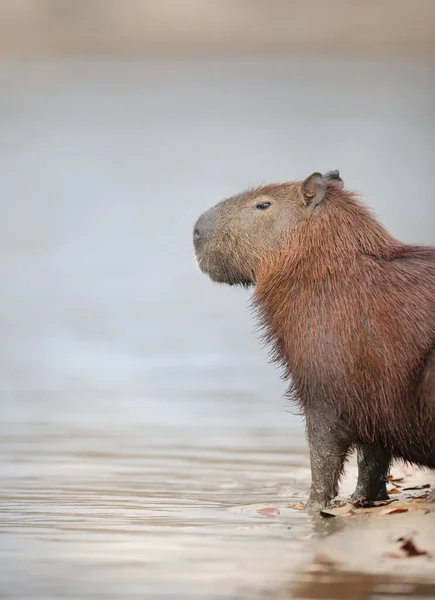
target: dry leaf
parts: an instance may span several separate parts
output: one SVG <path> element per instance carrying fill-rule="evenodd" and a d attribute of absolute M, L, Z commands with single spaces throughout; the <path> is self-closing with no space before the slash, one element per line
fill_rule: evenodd
<path fill-rule="evenodd" d="M 297 503 L 288 505 L 289 508 L 301 511 L 304 510 L 305 506 L 303 502 L 302 501 L 298 501 Z"/>
<path fill-rule="evenodd" d="M 396 482 L 400 482 L 404 480 L 404 477 L 394 477 L 393 475 L 389 475 L 388 477 L 388 481 L 398 483 Z"/>
<path fill-rule="evenodd" d="M 392 494 L 397 494 L 402 493 L 400 492 L 402 491 L 397 488 L 393 488 L 387 491 L 389 492 L 387 493 Z"/>
<path fill-rule="evenodd" d="M 407 556 L 412 557 L 417 556 L 428 555 L 428 552 L 417 549 L 412 539 L 410 538 L 409 538 L 404 540 L 400 548 L 405 552 L 406 552 Z"/>
<path fill-rule="evenodd" d="M 430 492 L 428 491 L 426 492 L 424 492 L 424 493 L 417 496 L 412 496 L 413 500 L 422 500 L 427 498 L 430 494 Z"/>
<path fill-rule="evenodd" d="M 384 516 L 392 514 L 397 514 L 407 512 L 410 509 L 402 507 L 397 507 L 395 508 L 390 508 L 382 510 L 379 514 L 382 516 Z"/>
<path fill-rule="evenodd" d="M 324 509 L 320 511 L 320 515 L 325 518 L 339 517 L 343 518 L 352 516 L 356 514 L 356 512 L 352 510 L 351 505 L 346 505 L 335 508 L 328 509 Z"/>
<path fill-rule="evenodd" d="M 259 513 L 264 516 L 269 517 L 277 517 L 280 513 L 279 509 L 275 507 L 264 507 L 266 508 L 261 508 L 257 510 L 257 513 Z"/>

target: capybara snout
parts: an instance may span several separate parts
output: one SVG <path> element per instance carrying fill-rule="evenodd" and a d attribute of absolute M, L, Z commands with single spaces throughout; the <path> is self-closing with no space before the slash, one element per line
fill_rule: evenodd
<path fill-rule="evenodd" d="M 214 280 L 230 284 L 254 285 L 261 271 L 271 266 L 286 249 L 298 222 L 309 219 L 326 192 L 327 188 L 340 187 L 342 183 L 337 170 L 324 176 L 316 173 L 303 183 L 291 182 L 280 184 L 274 184 L 253 189 L 223 201 L 205 212 L 196 222 L 193 235 L 195 251 L 200 268 Z"/>

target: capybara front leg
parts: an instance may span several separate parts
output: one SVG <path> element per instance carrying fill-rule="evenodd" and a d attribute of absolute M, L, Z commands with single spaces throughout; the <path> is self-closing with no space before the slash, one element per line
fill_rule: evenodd
<path fill-rule="evenodd" d="M 358 502 L 384 500 L 388 499 L 388 495 L 386 486 L 391 460 L 391 454 L 387 448 L 373 444 L 363 444 L 357 446 L 358 476 L 357 485 L 355 491 L 350 498 L 351 502 Z"/>
<path fill-rule="evenodd" d="M 307 418 L 307 429 L 310 452 L 311 473 L 312 479 L 307 509 L 316 510 L 329 506 L 332 500 L 338 493 L 338 484 L 353 437 L 351 430 L 343 422 L 329 423 L 324 421 L 320 422 Z"/>

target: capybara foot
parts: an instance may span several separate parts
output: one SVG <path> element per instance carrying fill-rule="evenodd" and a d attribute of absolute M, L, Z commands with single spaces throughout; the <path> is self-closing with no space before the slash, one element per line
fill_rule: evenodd
<path fill-rule="evenodd" d="M 329 498 L 322 498 L 314 497 L 310 496 L 305 506 L 305 510 L 310 513 L 319 513 L 322 509 L 329 508 L 335 508 L 336 506 L 334 500 Z"/>
<path fill-rule="evenodd" d="M 349 503 L 354 504 L 362 504 L 370 502 L 389 500 L 389 497 L 386 488 L 380 489 L 377 494 L 369 494 L 364 491 L 357 488 L 353 494 L 349 498 Z"/>

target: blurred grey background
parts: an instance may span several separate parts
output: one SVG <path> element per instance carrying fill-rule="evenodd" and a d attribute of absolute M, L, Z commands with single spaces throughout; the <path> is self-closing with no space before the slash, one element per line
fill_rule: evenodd
<path fill-rule="evenodd" d="M 191 247 L 191 226 L 200 212 L 223 197 L 262 182 L 301 178 L 315 170 L 339 168 L 347 185 L 360 191 L 395 235 L 412 242 L 434 243 L 433 169 L 435 161 L 434 3 L 429 0 L 361 2 L 207 1 L 19 0 L 0 3 L 0 132 L 2 217 L 0 227 L 2 293 L 0 301 L 0 385 L 2 390 L 151 389 L 184 391 L 210 386 L 260 390 L 265 399 L 283 391 L 253 332 L 254 325 L 245 308 L 250 294 L 212 285 L 196 270 Z"/>
<path fill-rule="evenodd" d="M 0 65 L 0 133 L 2 218 L 0 222 L 1 273 L 0 324 L 1 337 L 0 384 L 3 390 L 127 389 L 160 388 L 182 391 L 208 385 L 261 389 L 265 400 L 277 393 L 277 373 L 267 365 L 246 306 L 250 292 L 213 285 L 196 269 L 191 246 L 191 229 L 196 218 L 208 206 L 247 187 L 265 182 L 302 178 L 313 171 L 339 168 L 346 184 L 360 192 L 394 234 L 410 242 L 434 242 L 433 170 L 435 162 L 435 85 L 432 60 L 379 57 L 375 60 L 358 57 L 274 57 L 195 60 L 187 57 L 119 60 L 38 59 L 31 62 L 3 61 Z"/>

